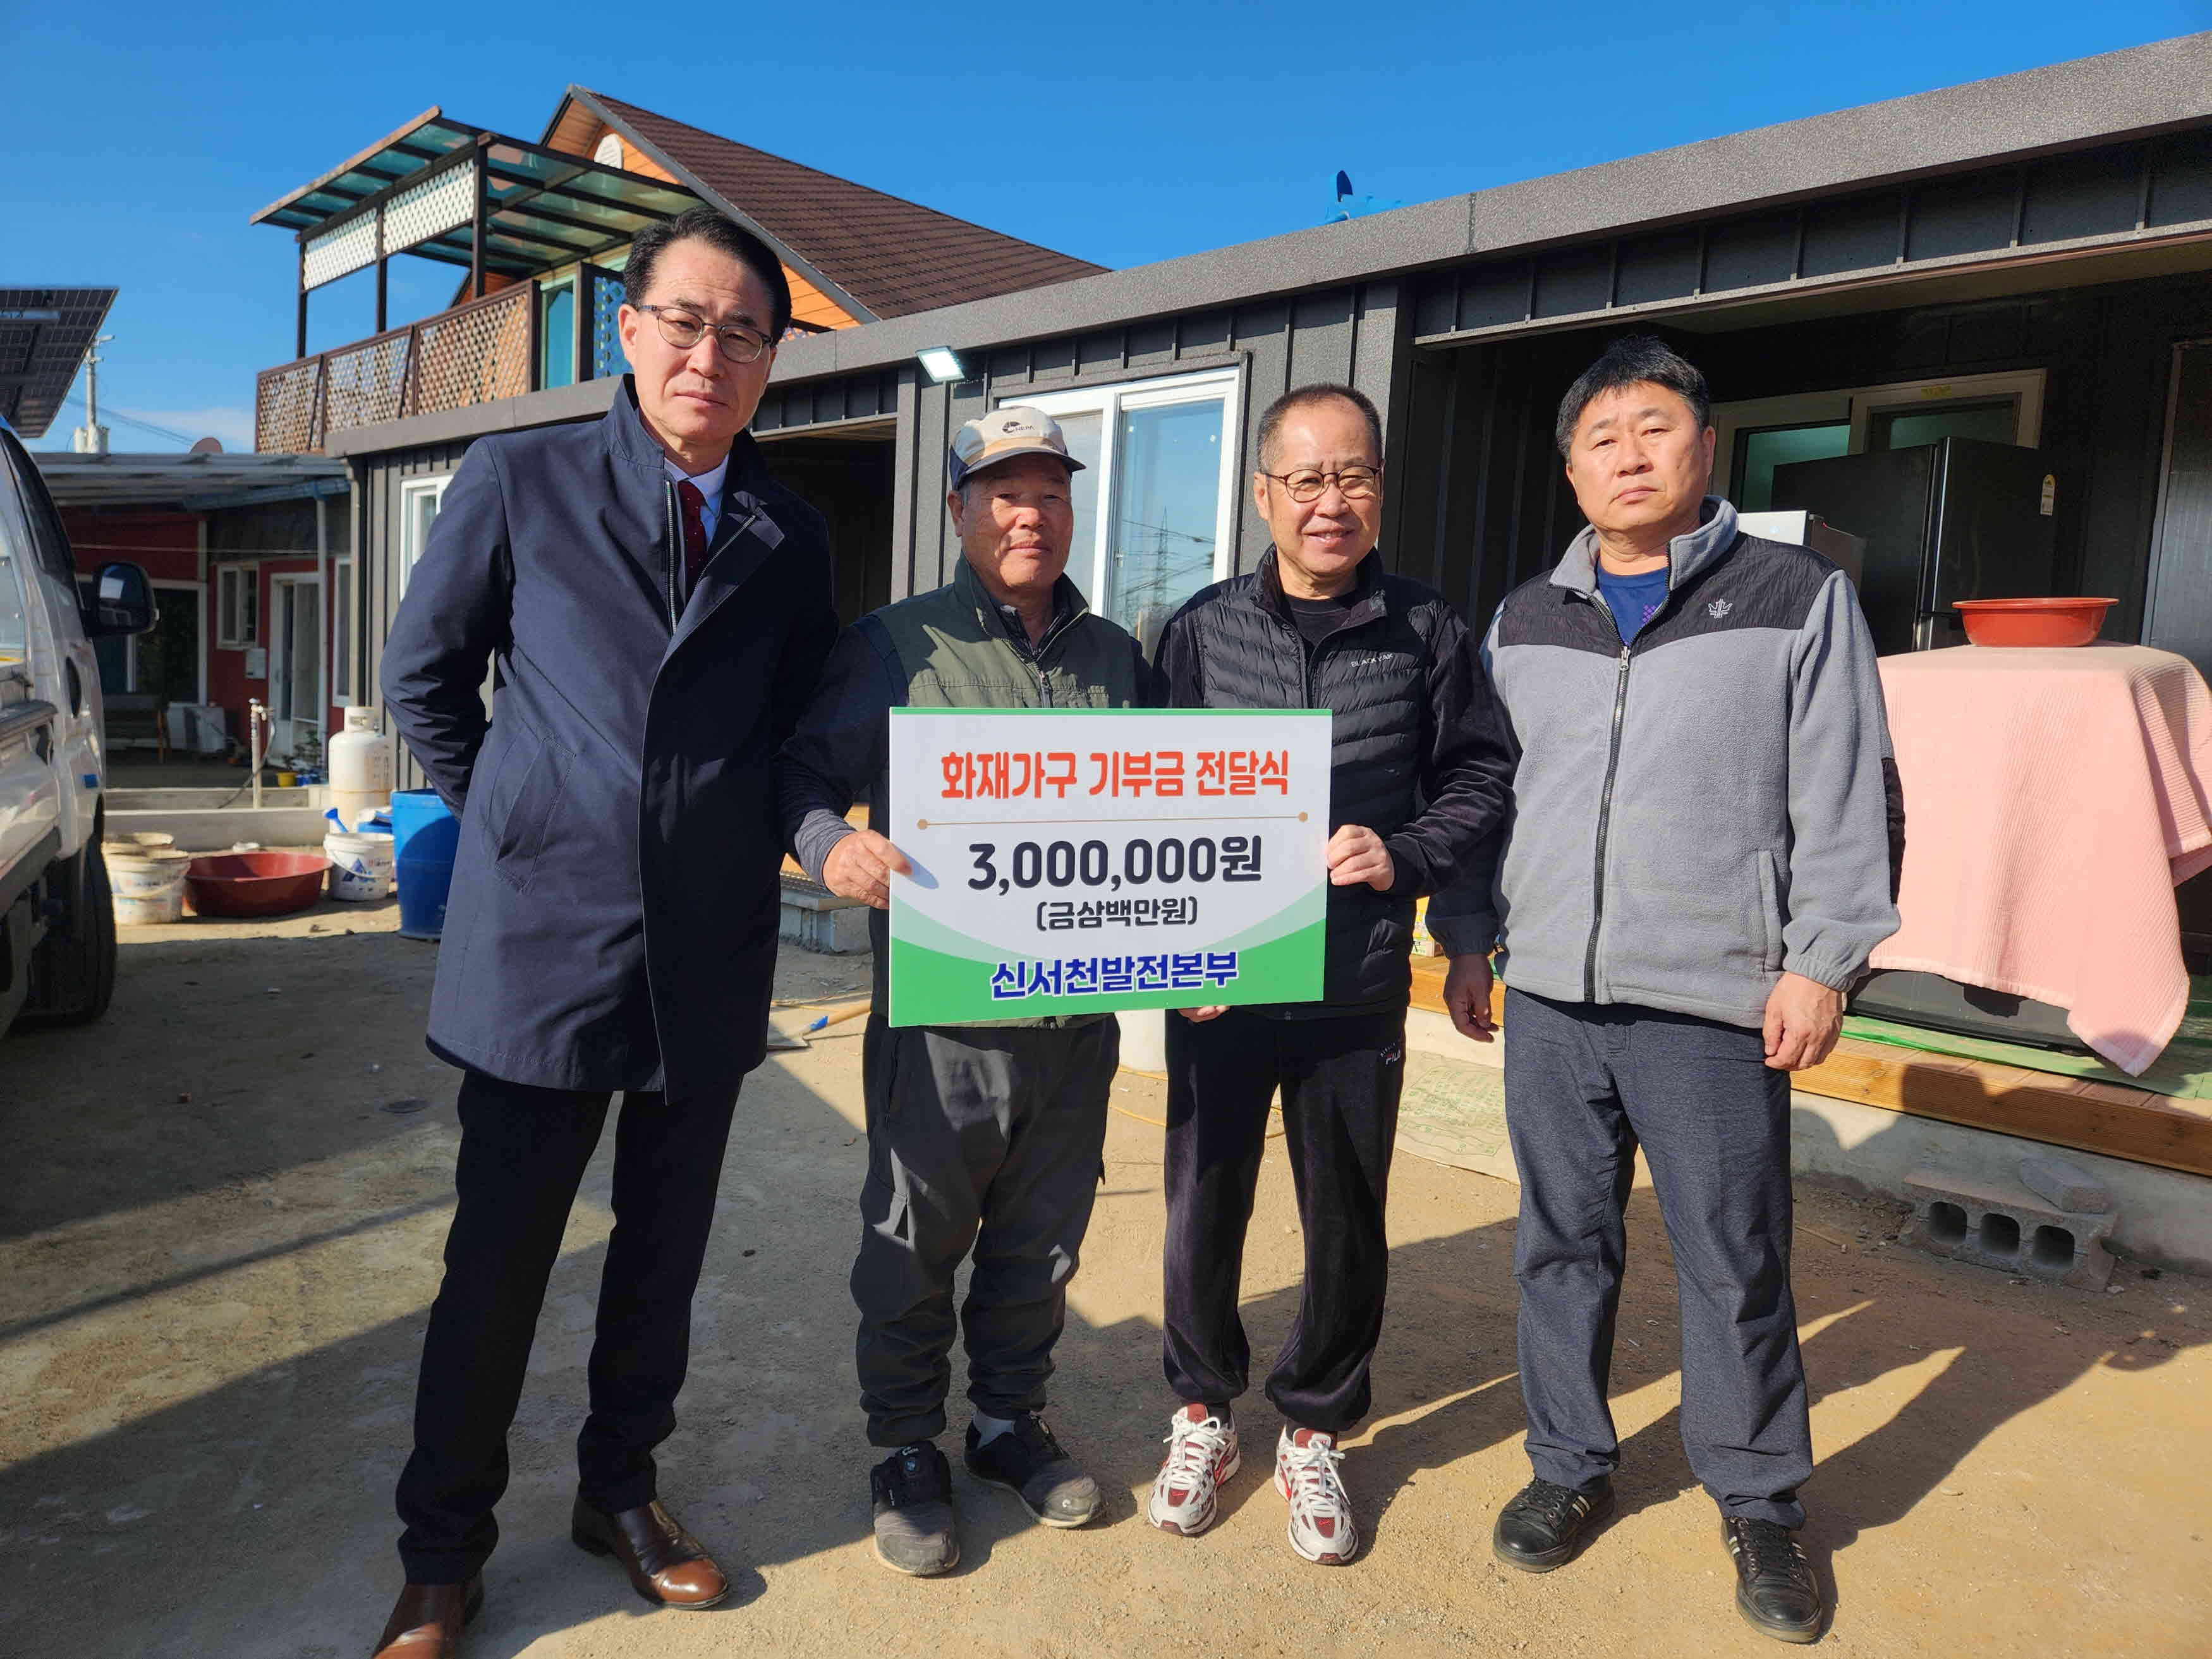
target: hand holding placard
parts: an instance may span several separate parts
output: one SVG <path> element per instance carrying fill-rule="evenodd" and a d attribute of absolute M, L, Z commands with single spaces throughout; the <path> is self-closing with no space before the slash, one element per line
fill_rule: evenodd
<path fill-rule="evenodd" d="M 1339 828 L 1328 842 L 1324 854 L 1332 886 L 1348 886 L 1364 882 L 1379 891 L 1388 891 L 1395 879 L 1395 864 L 1381 837 L 1370 829 L 1347 823 Z"/>
<path fill-rule="evenodd" d="M 912 873 L 908 860 L 889 839 L 872 830 L 861 829 L 837 842 L 823 862 L 823 884 L 838 896 L 859 900 L 881 910 L 889 908 L 889 876 Z"/>

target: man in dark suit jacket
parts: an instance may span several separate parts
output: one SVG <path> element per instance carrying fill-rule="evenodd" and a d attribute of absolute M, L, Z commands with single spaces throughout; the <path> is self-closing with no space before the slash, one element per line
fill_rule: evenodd
<path fill-rule="evenodd" d="M 483 438 L 457 473 L 385 647 L 382 686 L 399 731 L 462 824 L 428 1035 L 432 1051 L 463 1069 L 456 1209 L 424 1347 L 411 1455 L 398 1486 L 407 1582 L 377 1653 L 450 1656 L 477 1603 L 533 1328 L 573 1200 L 616 1091 L 622 1091 L 612 1196 L 616 1221 L 602 1279 L 572 1533 L 580 1547 L 617 1559 L 646 1600 L 680 1608 L 709 1606 L 726 1595 L 727 1578 L 657 1500 L 653 1449 L 670 1434 L 688 1358 L 690 1318 L 738 1084 L 762 1060 L 777 933 L 781 848 L 774 763 L 835 638 L 826 532 L 816 512 L 772 481 L 745 428 L 758 404 L 792 301 L 780 262 L 756 237 L 703 207 L 640 234 L 626 270 L 621 334 L 631 369 L 604 421 Z M 493 663 L 499 675 L 489 718 L 480 690 Z"/>

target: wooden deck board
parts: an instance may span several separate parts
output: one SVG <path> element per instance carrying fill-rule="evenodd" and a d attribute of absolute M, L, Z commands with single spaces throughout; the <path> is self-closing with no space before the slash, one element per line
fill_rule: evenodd
<path fill-rule="evenodd" d="M 1792 1088 L 1804 1092 L 2202 1176 L 2212 1177 L 2212 1103 L 2179 1099 L 2098 1080 L 2075 1078 L 1845 1038 L 1826 1063 L 1793 1076 Z M 1446 963 L 1442 957 L 1414 957 L 1413 1006 L 1440 1015 Z M 1493 1006 L 1502 1016 L 1503 989 L 1494 994 Z"/>

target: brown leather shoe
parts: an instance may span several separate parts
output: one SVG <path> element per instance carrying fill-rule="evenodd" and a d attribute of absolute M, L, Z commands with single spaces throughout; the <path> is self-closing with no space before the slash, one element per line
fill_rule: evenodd
<path fill-rule="evenodd" d="M 719 1566 L 658 1500 L 612 1516 L 596 1510 L 579 1497 L 572 1511 L 572 1540 L 588 1553 L 613 1557 L 624 1566 L 637 1593 L 647 1601 L 684 1610 L 702 1610 L 719 1603 L 728 1595 L 729 1583 Z"/>
<path fill-rule="evenodd" d="M 480 1573 L 464 1584 L 407 1584 L 403 1589 L 371 1659 L 452 1659 L 459 1653 L 463 1627 L 480 1612 L 484 1595 Z"/>

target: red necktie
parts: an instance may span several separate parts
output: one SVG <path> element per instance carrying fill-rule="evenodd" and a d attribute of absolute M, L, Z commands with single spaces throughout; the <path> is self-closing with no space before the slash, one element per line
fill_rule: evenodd
<path fill-rule="evenodd" d="M 683 529 L 684 542 L 687 590 L 696 586 L 706 560 L 708 539 L 703 520 L 704 495 L 694 483 L 688 479 L 678 482 L 678 491 L 683 509 Z"/>

